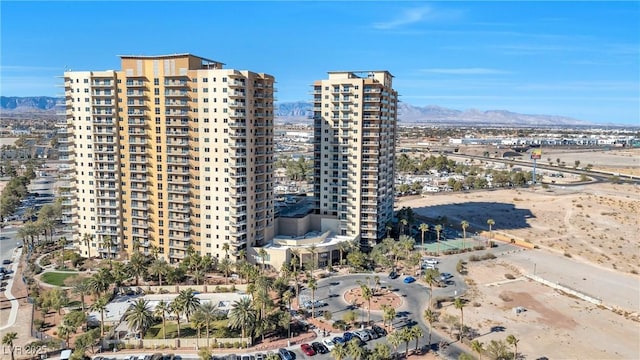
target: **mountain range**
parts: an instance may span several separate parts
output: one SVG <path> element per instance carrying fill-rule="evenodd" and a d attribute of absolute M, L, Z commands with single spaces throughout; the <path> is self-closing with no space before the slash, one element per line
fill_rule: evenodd
<path fill-rule="evenodd" d="M 407 125 L 413 124 L 420 125 L 430 124 L 447 125 L 489 125 L 526 126 L 530 127 L 543 126 L 594 125 L 590 122 L 561 116 L 547 115 L 522 114 L 504 110 L 491 110 L 483 111 L 475 109 L 459 110 L 432 105 L 426 106 L 416 106 L 401 101 L 398 105 L 398 113 L 399 123 Z M 0 96 L 0 112 L 5 113 L 48 113 L 55 114 L 57 104 L 61 103 L 65 99 L 52 97 L 12 97 Z M 290 122 L 311 124 L 310 118 L 313 114 L 311 102 L 297 101 L 299 102 L 281 102 L 276 104 L 274 111 L 277 122 L 282 123 Z"/>

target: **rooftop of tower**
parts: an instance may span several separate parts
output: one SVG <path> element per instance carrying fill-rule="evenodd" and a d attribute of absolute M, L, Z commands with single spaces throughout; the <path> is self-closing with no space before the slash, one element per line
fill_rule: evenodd
<path fill-rule="evenodd" d="M 356 78 L 367 78 L 372 77 L 371 75 L 375 73 L 386 73 L 391 76 L 393 77 L 393 76 L 389 71 L 385 70 L 357 70 L 355 71 L 329 71 L 326 73 L 331 74 L 349 74 L 349 77 Z"/>
<path fill-rule="evenodd" d="M 191 57 L 199 59 L 203 62 L 203 65 L 218 65 L 222 66 L 227 65 L 221 62 L 209 59 L 192 54 L 188 53 L 174 53 L 176 54 L 156 55 L 117 55 L 122 59 L 172 59 L 178 58 Z"/>

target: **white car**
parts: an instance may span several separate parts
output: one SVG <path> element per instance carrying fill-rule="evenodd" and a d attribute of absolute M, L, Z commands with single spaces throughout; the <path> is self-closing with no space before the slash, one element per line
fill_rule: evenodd
<path fill-rule="evenodd" d="M 335 347 L 335 343 L 329 338 L 327 338 L 323 340 L 322 343 L 324 345 L 330 350 L 331 350 Z"/>
<path fill-rule="evenodd" d="M 424 258 L 423 261 L 424 264 L 431 265 L 436 265 L 440 262 L 437 259 L 433 258 Z"/>
<path fill-rule="evenodd" d="M 355 331 L 354 334 L 356 336 L 361 340 L 366 342 L 367 341 L 371 340 L 369 333 L 363 330 L 358 330 L 360 331 Z"/>

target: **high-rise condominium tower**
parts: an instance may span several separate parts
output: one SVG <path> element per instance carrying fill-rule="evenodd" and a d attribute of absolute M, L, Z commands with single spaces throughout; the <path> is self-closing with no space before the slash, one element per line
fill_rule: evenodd
<path fill-rule="evenodd" d="M 316 212 L 323 215 L 334 216 L 340 220 L 340 235 L 355 236 L 360 234 L 361 245 L 371 245 L 385 234 L 388 222 L 392 220 L 394 195 L 394 159 L 397 113 L 397 93 L 392 87 L 392 75 L 386 71 L 357 72 L 346 71 L 342 72 L 329 72 L 329 79 L 314 82 L 314 191 Z"/>
<path fill-rule="evenodd" d="M 70 71 L 64 73 L 67 121 L 73 143 L 75 177 L 73 181 L 75 192 L 74 212 L 76 241 L 83 256 L 113 257 L 138 250 L 145 254 L 156 254 L 173 263 L 181 260 L 190 246 L 198 252 L 216 257 L 234 256 L 270 241 L 273 236 L 273 104 L 274 78 L 267 74 L 225 69 L 222 63 L 187 54 L 161 56 L 121 56 L 121 71 Z"/>

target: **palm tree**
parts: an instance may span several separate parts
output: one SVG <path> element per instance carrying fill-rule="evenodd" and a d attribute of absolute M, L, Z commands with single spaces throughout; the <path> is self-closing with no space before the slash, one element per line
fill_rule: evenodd
<path fill-rule="evenodd" d="M 112 239 L 110 235 L 103 236 L 101 244 L 101 245 L 105 250 L 107 254 L 106 253 L 106 258 L 108 259 L 109 265 L 110 270 L 112 265 L 111 260 L 111 249 L 113 245 L 112 243 Z"/>
<path fill-rule="evenodd" d="M 360 340 L 356 338 L 349 341 L 347 345 L 347 351 L 350 356 L 355 360 L 363 359 L 367 350 L 364 347 L 360 346 Z"/>
<path fill-rule="evenodd" d="M 15 332 L 9 332 L 4 335 L 2 339 L 2 343 L 3 345 L 7 345 L 9 348 L 11 359 L 12 360 L 14 360 L 14 342 L 17 338 L 17 333 Z"/>
<path fill-rule="evenodd" d="M 346 347 L 342 344 L 336 344 L 332 350 L 331 348 L 330 354 L 333 359 L 338 360 L 342 360 L 347 357 L 348 352 Z"/>
<path fill-rule="evenodd" d="M 230 246 L 228 242 L 225 242 L 222 247 L 222 249 L 225 253 L 225 259 L 227 259 L 229 258 L 228 253 L 230 249 Z"/>
<path fill-rule="evenodd" d="M 437 235 L 437 254 L 440 255 L 440 234 L 443 229 L 443 226 L 439 224 L 435 226 L 435 230 Z"/>
<path fill-rule="evenodd" d="M 262 271 L 264 273 L 266 269 L 265 262 L 267 255 L 268 255 L 265 249 L 264 248 L 260 248 L 258 251 L 258 254 L 261 259 Z"/>
<path fill-rule="evenodd" d="M 146 331 L 153 323 L 153 316 L 151 311 L 149 307 L 149 303 L 147 300 L 140 298 L 133 305 L 129 307 L 125 313 L 125 319 L 129 327 L 130 328 L 141 334 L 141 338 L 143 338 Z"/>
<path fill-rule="evenodd" d="M 201 330 L 205 324 L 206 322 L 205 318 L 203 314 L 199 309 L 198 311 L 194 312 L 191 318 L 192 328 L 196 329 L 197 335 L 196 340 L 196 344 L 199 344 L 199 341 L 201 337 Z"/>
<path fill-rule="evenodd" d="M 231 270 L 232 266 L 231 261 L 227 258 L 223 258 L 218 265 L 218 269 L 225 274 L 225 283 L 228 284 L 229 280 L 229 274 Z"/>
<path fill-rule="evenodd" d="M 308 250 L 311 255 L 311 271 L 312 277 L 314 271 L 317 267 L 317 261 L 316 257 L 317 253 L 317 247 L 313 244 L 308 247 Z"/>
<path fill-rule="evenodd" d="M 433 323 L 437 320 L 437 314 L 430 309 L 426 309 L 424 312 L 423 316 L 425 320 L 429 325 L 429 341 L 428 339 L 429 344 L 429 348 L 431 348 L 432 332 Z"/>
<path fill-rule="evenodd" d="M 183 306 L 182 310 L 186 317 L 188 322 L 190 320 L 190 315 L 197 311 L 200 304 L 200 299 L 195 296 L 195 291 L 190 288 L 181 291 L 175 299 L 180 302 Z"/>
<path fill-rule="evenodd" d="M 396 316 L 396 309 L 392 307 L 387 305 L 384 307 L 383 314 L 383 325 L 386 325 L 386 322 L 389 321 L 389 326 L 393 325 L 393 320 Z"/>
<path fill-rule="evenodd" d="M 432 301 L 433 285 L 437 280 L 438 276 L 439 278 L 439 273 L 437 269 L 427 269 L 424 276 L 424 281 L 428 284 L 429 288 L 429 307 L 433 306 L 432 305 Z"/>
<path fill-rule="evenodd" d="M 466 231 L 466 230 L 469 226 L 469 222 L 465 220 L 464 220 L 462 221 L 461 222 L 461 227 L 463 231 L 463 250 L 465 249 Z"/>
<path fill-rule="evenodd" d="M 136 251 L 132 254 L 129 262 L 127 267 L 129 271 L 130 275 L 134 276 L 135 280 L 135 286 L 139 286 L 139 277 L 144 276 L 147 266 L 146 258 L 141 253 Z"/>
<path fill-rule="evenodd" d="M 408 220 L 403 218 L 403 219 L 400 220 L 401 228 L 399 235 L 399 236 L 404 233 L 405 228 L 408 224 Z"/>
<path fill-rule="evenodd" d="M 482 358 L 482 354 L 484 351 L 484 344 L 481 342 L 477 340 L 473 340 L 471 344 L 471 347 L 474 352 L 478 353 L 479 357 L 479 360 L 483 359 Z"/>
<path fill-rule="evenodd" d="M 103 268 L 96 273 L 91 276 L 88 281 L 89 286 L 92 292 L 97 295 L 100 295 L 107 291 L 113 281 L 113 279 L 109 270 Z"/>
<path fill-rule="evenodd" d="M 350 249 L 350 245 L 348 241 L 345 241 L 338 243 L 338 248 L 340 255 L 340 265 L 343 265 L 343 258 L 344 252 L 346 252 Z"/>
<path fill-rule="evenodd" d="M 69 347 L 69 339 L 72 333 L 75 332 L 75 329 L 71 329 L 68 325 L 63 323 L 59 325 L 57 330 L 59 338 L 63 339 L 66 347 Z"/>
<path fill-rule="evenodd" d="M 410 341 L 413 340 L 413 335 L 409 327 L 403 327 L 401 331 L 400 332 L 400 337 L 405 344 L 405 358 L 408 358 L 408 350 Z"/>
<path fill-rule="evenodd" d="M 424 334 L 422 328 L 418 326 L 414 326 L 410 328 L 411 337 L 416 341 L 415 351 L 416 350 L 417 351 L 418 350 L 419 340 Z"/>
<path fill-rule="evenodd" d="M 429 226 L 427 224 L 423 223 L 421 225 L 420 223 L 419 229 L 421 232 L 421 241 L 422 249 L 424 252 L 424 244 L 425 232 L 429 230 Z"/>
<path fill-rule="evenodd" d="M 217 306 L 213 302 L 209 301 L 200 305 L 199 312 L 201 312 L 203 317 L 206 330 L 207 343 L 207 347 L 209 347 L 209 343 L 210 327 L 212 322 L 215 321 L 217 309 Z"/>
<path fill-rule="evenodd" d="M 290 249 L 291 257 L 292 255 L 291 263 L 293 267 L 293 272 L 296 272 L 296 261 L 293 261 L 294 256 L 296 258 L 297 258 L 299 264 L 298 268 L 301 269 L 302 269 L 303 266 L 301 254 L 299 250 L 297 249 Z"/>
<path fill-rule="evenodd" d="M 178 297 L 174 298 L 174 300 L 169 303 L 169 306 L 170 312 L 176 315 L 177 325 L 177 334 L 179 339 L 180 337 L 180 316 L 182 313 L 184 309 L 184 305 L 178 296 Z"/>
<path fill-rule="evenodd" d="M 465 305 L 465 301 L 464 300 L 460 298 L 455 298 L 454 303 L 455 308 L 460 310 L 461 314 L 460 332 L 459 339 L 462 340 L 464 331 L 464 324 L 463 319 L 464 321 L 463 313 L 463 309 Z"/>
<path fill-rule="evenodd" d="M 166 340 L 166 314 L 171 312 L 171 309 L 168 303 L 163 300 L 160 300 L 156 305 L 154 310 L 154 314 L 161 317 L 162 321 L 162 325 L 163 339 Z"/>
<path fill-rule="evenodd" d="M 315 279 L 316 278 L 311 277 L 308 282 L 308 287 L 311 291 L 312 297 L 312 318 L 316 319 L 315 318 L 315 291 L 317 288 L 317 283 Z"/>
<path fill-rule="evenodd" d="M 251 329 L 255 325 L 257 317 L 251 298 L 247 297 L 242 297 L 241 299 L 234 302 L 228 316 L 229 320 L 229 326 L 233 329 L 241 329 L 242 338 L 245 338 L 247 333 L 247 329 Z"/>
<path fill-rule="evenodd" d="M 489 227 L 490 237 L 491 241 L 493 239 L 492 232 L 492 226 L 495 225 L 495 221 L 491 218 L 487 220 L 487 223 Z"/>
<path fill-rule="evenodd" d="M 377 343 L 374 348 L 373 352 L 371 356 L 371 359 L 381 360 L 385 360 L 390 359 L 391 355 L 391 352 L 387 344 L 381 343 Z"/>
<path fill-rule="evenodd" d="M 147 270 L 148 274 L 152 276 L 157 276 L 159 280 L 159 286 L 162 286 L 162 277 L 167 275 L 169 271 L 169 266 L 167 262 L 163 259 L 154 259 Z"/>
<path fill-rule="evenodd" d="M 368 322 L 366 323 L 370 324 L 371 322 L 370 318 L 371 300 L 373 296 L 373 294 L 371 288 L 366 284 L 361 284 L 360 288 L 362 293 L 362 298 L 368 302 L 367 314 L 368 316 Z"/>
<path fill-rule="evenodd" d="M 81 306 L 82 311 L 85 312 L 85 295 L 89 294 L 91 290 L 90 283 L 89 285 L 89 280 L 85 278 L 80 281 L 77 282 L 73 285 L 72 292 L 80 296 Z"/>
<path fill-rule="evenodd" d="M 514 335 L 510 335 L 508 336 L 507 336 L 506 340 L 508 344 L 514 346 L 514 356 L 513 358 L 514 360 L 518 358 L 517 353 L 517 346 L 519 342 L 519 338 L 518 340 Z"/>
<path fill-rule="evenodd" d="M 92 237 L 89 233 L 85 233 L 83 236 L 82 240 L 87 248 L 87 255 L 88 259 L 91 259 L 90 244 L 91 246 Z"/>
<path fill-rule="evenodd" d="M 102 296 L 98 298 L 97 298 L 95 302 L 91 305 L 91 310 L 94 311 L 100 312 L 101 321 L 100 328 L 101 335 L 103 338 L 104 334 L 104 313 L 109 300 L 106 296 Z"/>
<path fill-rule="evenodd" d="M 398 353 L 397 352 L 398 347 L 403 341 L 400 331 L 395 331 L 391 333 L 390 333 L 387 339 L 388 342 L 392 345 L 394 349 L 394 353 Z"/>

